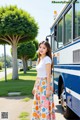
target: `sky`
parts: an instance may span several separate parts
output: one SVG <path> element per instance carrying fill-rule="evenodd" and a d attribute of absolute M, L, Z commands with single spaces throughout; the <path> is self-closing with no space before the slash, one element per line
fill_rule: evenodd
<path fill-rule="evenodd" d="M 39 29 L 38 34 L 36 38 L 39 42 L 43 40 L 45 40 L 46 36 L 50 34 L 50 28 L 52 25 L 54 21 L 54 17 L 53 12 L 54 11 L 56 10 L 58 15 L 63 8 L 64 6 L 65 5 L 61 3 L 59 4 L 54 3 L 50 2 L 53 0 L 0 0 L 0 6 L 16 5 L 17 5 L 17 7 L 22 9 L 26 11 L 33 17 L 34 17 L 35 21 L 38 23 Z M 6 54 L 11 55 L 10 52 L 11 45 L 10 47 L 10 45 L 6 45 Z M 0 55 L 3 54 L 4 54 L 4 49 L 3 49 L 4 47 L 0 45 Z M 57 0 L 59 1 L 61 0 Z"/>

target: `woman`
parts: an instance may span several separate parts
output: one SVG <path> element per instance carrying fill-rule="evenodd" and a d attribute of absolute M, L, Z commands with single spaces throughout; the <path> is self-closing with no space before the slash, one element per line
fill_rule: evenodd
<path fill-rule="evenodd" d="M 39 49 L 38 49 L 39 51 L 38 56 L 38 60 L 36 68 L 37 72 L 37 78 L 33 88 L 32 92 L 34 96 L 32 111 L 32 116 L 31 120 L 55 120 L 54 102 L 53 101 L 53 88 L 51 78 L 51 73 L 52 63 L 51 48 L 49 43 L 45 41 L 42 41 L 39 45 Z"/>

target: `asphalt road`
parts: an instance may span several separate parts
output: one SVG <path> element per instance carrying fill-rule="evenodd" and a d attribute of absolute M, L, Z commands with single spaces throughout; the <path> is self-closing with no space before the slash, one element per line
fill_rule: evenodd
<path fill-rule="evenodd" d="M 0 78 L 6 77 L 5 76 L 5 71 L 4 69 L 1 73 L 0 71 Z M 12 68 L 8 68 L 7 67 L 6 72 L 7 75 L 12 72 Z"/>

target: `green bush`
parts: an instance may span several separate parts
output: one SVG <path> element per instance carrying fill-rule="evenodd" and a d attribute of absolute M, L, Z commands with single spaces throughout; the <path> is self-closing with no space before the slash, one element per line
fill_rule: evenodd
<path fill-rule="evenodd" d="M 0 62 L 0 70 L 2 70 L 3 64 L 3 62 Z"/>
<path fill-rule="evenodd" d="M 30 70 L 32 67 L 33 66 L 29 66 L 28 65 L 27 70 Z M 23 68 L 20 68 L 20 71 L 23 71 Z"/>
<path fill-rule="evenodd" d="M 23 68 L 20 68 L 20 71 L 23 71 Z"/>
<path fill-rule="evenodd" d="M 33 66 L 28 66 L 27 70 L 28 69 L 29 71 L 32 67 Z"/>

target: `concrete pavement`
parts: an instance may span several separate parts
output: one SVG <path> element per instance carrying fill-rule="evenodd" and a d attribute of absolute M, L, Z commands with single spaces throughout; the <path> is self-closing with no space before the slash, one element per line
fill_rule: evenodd
<path fill-rule="evenodd" d="M 1 113 L 6 112 L 8 112 L 8 119 L 5 120 L 21 120 L 19 117 L 19 116 L 22 112 L 26 112 L 30 113 L 31 116 L 32 99 L 30 101 L 26 102 L 25 102 L 22 100 L 26 97 L 1 97 L 0 100 L 0 120 L 3 120 L 1 116 Z M 29 118 L 30 120 L 30 115 Z"/>
<path fill-rule="evenodd" d="M 33 100 L 31 99 L 30 101 L 26 102 L 25 102 L 22 100 L 26 97 L 1 97 L 0 100 L 0 115 L 2 111 L 3 112 L 8 112 L 8 119 L 5 120 L 20 120 L 19 115 L 23 112 L 28 112 L 30 115 L 29 116 L 29 120 L 30 120 L 31 116 L 31 111 L 32 105 Z M 57 95 L 54 95 L 55 108 L 56 116 L 56 120 L 66 120 L 63 115 L 62 112 L 62 111 L 61 107 L 58 103 Z"/>

